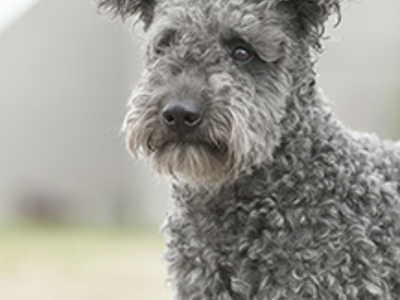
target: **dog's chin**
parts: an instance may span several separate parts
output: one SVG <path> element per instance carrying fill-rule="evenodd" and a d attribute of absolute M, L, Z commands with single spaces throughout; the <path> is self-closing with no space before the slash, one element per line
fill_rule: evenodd
<path fill-rule="evenodd" d="M 155 149 L 151 158 L 155 169 L 157 172 L 170 175 L 180 181 L 196 185 L 220 185 L 229 173 L 227 169 L 228 161 L 228 155 L 226 150 L 215 147 L 212 144 L 202 143 L 169 142 L 165 144 L 157 149 Z"/>

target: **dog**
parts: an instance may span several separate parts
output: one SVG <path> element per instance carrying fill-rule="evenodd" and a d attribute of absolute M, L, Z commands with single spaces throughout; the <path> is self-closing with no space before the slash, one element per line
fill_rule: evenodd
<path fill-rule="evenodd" d="M 96 0 L 98 7 L 109 15 L 127 17 L 136 16 L 143 26 L 147 36 L 146 68 L 132 95 L 124 126 L 130 151 L 134 157 L 149 159 L 157 172 L 169 175 L 171 179 L 173 204 L 164 227 L 167 237 L 167 259 L 173 300 L 400 300 L 400 145 L 347 129 L 335 116 L 317 84 L 314 68 L 316 54 L 320 52 L 325 21 L 332 15 L 341 16 L 340 0 Z"/>

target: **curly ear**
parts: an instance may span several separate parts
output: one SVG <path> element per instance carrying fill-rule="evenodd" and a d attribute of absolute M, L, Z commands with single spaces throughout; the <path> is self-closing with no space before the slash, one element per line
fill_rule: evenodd
<path fill-rule="evenodd" d="M 313 46 L 316 48 L 320 48 L 319 40 L 322 36 L 325 28 L 324 24 L 331 15 L 335 13 L 338 15 L 338 21 L 340 21 L 341 14 L 340 11 L 340 0 L 278 0 L 277 7 L 290 15 L 290 20 L 293 26 L 292 27 L 300 38 L 312 38 L 314 42 Z"/>
<path fill-rule="evenodd" d="M 156 4 L 156 0 L 93 0 L 98 6 L 100 10 L 105 12 L 114 17 L 120 16 L 125 19 L 133 15 L 137 15 L 144 24 L 146 29 L 150 25 L 153 19 L 154 13 L 154 9 Z"/>

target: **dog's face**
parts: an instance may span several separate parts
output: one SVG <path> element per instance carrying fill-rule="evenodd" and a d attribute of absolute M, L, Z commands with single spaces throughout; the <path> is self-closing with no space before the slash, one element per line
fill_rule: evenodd
<path fill-rule="evenodd" d="M 199 184 L 210 184 L 217 185 L 230 180 L 272 158 L 272 154 L 281 137 L 280 124 L 286 113 L 289 101 L 300 78 L 309 66 L 303 57 L 309 57 L 309 49 L 318 46 L 319 30 L 331 11 L 337 8 L 337 1 L 299 0 L 158 0 L 132 0 L 103 0 L 100 5 L 125 15 L 139 13 L 149 36 L 146 57 L 146 69 L 132 96 L 125 124 L 129 148 L 135 157 L 143 156 L 151 160 L 157 171 L 170 174 L 181 180 Z"/>

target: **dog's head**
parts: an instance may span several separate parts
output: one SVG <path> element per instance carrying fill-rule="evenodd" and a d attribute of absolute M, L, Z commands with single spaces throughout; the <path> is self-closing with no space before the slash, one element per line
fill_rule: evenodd
<path fill-rule="evenodd" d="M 312 81 L 312 65 L 310 53 L 313 49 L 319 49 L 325 22 L 331 13 L 339 11 L 339 0 L 116 0 L 97 0 L 100 7 L 114 15 L 120 15 L 125 18 L 135 14 L 143 23 L 148 36 L 145 71 L 133 94 L 125 125 L 129 148 L 135 157 L 144 156 L 152 161 L 157 171 L 171 174 L 180 180 L 204 184 L 219 184 L 236 179 L 241 173 L 247 173 L 264 162 L 270 160 L 282 134 L 282 122 L 287 114 L 290 99 Z"/>

